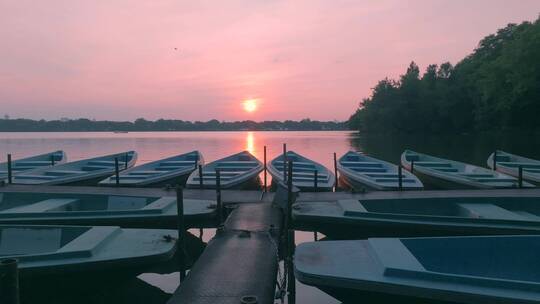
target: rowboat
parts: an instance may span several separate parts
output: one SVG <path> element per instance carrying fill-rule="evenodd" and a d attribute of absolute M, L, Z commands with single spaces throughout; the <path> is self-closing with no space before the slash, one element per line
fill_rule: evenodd
<path fill-rule="evenodd" d="M 0 192 L 0 224 L 64 225 L 117 226 L 128 228 L 160 228 L 175 229 L 177 225 L 177 204 L 176 197 L 137 196 L 114 194 L 90 194 L 64 192 L 59 193 L 23 192 Z M 203 228 L 215 226 L 214 220 L 216 215 L 215 201 L 184 198 L 184 220 L 187 228 Z"/>
<path fill-rule="evenodd" d="M 88 288 L 93 287 L 101 281 L 113 277 L 127 277 L 139 274 L 154 266 L 168 261 L 175 254 L 177 232 L 173 230 L 129 229 L 107 226 L 96 227 L 86 226 L 48 226 L 0 225 L 0 259 L 17 259 L 18 263 L 21 295 L 31 294 L 36 287 L 46 284 L 52 288 L 60 288 L 60 292 L 65 292 L 63 283 L 81 282 L 93 277 Z"/>
<path fill-rule="evenodd" d="M 20 159 L 12 161 L 12 175 L 21 174 L 19 173 L 39 168 L 48 167 L 61 164 L 66 162 L 67 157 L 64 151 L 59 150 L 52 152 L 43 154 Z M 8 164 L 9 163 L 5 162 L 0 164 L 0 180 L 8 178 Z"/>
<path fill-rule="evenodd" d="M 293 185 L 302 191 L 331 191 L 335 185 L 335 175 L 328 169 L 324 166 L 297 153 L 293 151 L 287 151 L 285 162 L 284 159 L 284 155 L 282 154 L 273 159 L 268 165 L 268 171 L 272 177 L 272 182 L 275 186 L 279 182 L 286 182 L 286 178 L 287 170 L 283 170 L 288 167 L 285 163 L 289 161 L 293 161 L 293 166 L 292 171 L 293 177 L 292 181 Z"/>
<path fill-rule="evenodd" d="M 188 177 L 198 166 L 204 164 L 204 160 L 201 154 L 197 150 L 187 153 L 171 157 L 148 163 L 125 170 L 119 174 L 119 186 L 126 186 L 140 187 L 151 186 L 163 186 L 168 184 L 173 185 L 179 184 L 184 185 Z M 99 185 L 108 186 L 116 186 L 116 174 L 99 182 Z"/>
<path fill-rule="evenodd" d="M 491 169 L 495 169 L 500 172 L 509 175 L 516 177 L 519 177 L 519 167 L 523 168 L 522 169 L 522 175 L 523 179 L 533 183 L 540 186 L 540 161 L 512 154 L 502 151 L 497 151 L 493 153 L 488 157 L 487 164 Z M 494 155 L 496 152 L 496 160 L 494 163 Z"/>
<path fill-rule="evenodd" d="M 424 180 L 424 182 L 434 186 L 449 189 L 479 188 L 483 189 L 502 188 L 519 188 L 519 183 L 517 179 L 508 175 L 473 165 L 456 161 L 444 159 L 408 150 L 405 150 L 401 156 L 401 162 L 404 167 Z M 523 183 L 522 187 L 533 187 L 528 183 Z"/>
<path fill-rule="evenodd" d="M 414 238 L 376 238 L 364 240 L 332 241 L 303 243 L 296 248 L 294 258 L 295 276 L 300 282 L 317 287 L 343 302 L 356 303 L 360 300 L 367 303 L 475 303 L 481 304 L 496 303 L 538 303 L 540 298 L 540 265 L 537 254 L 540 247 L 540 236 L 469 236 L 464 237 Z"/>
<path fill-rule="evenodd" d="M 135 164 L 138 154 L 134 151 L 125 152 L 77 161 L 67 163 L 50 168 L 45 168 L 28 171 L 14 176 L 13 183 L 18 184 L 49 185 L 94 185 L 102 179 L 115 173 L 115 160 L 118 160 L 119 166 L 119 170 L 124 170 L 130 168 Z"/>
<path fill-rule="evenodd" d="M 404 237 L 429 236 L 474 235 L 521 234 L 540 234 L 540 209 L 538 203 L 540 196 L 501 196 L 497 194 L 483 197 L 464 196 L 448 193 L 440 196 L 433 195 L 386 198 L 380 199 L 345 199 L 332 202 L 299 202 L 294 204 L 292 214 L 296 229 L 310 231 L 319 231 L 333 239 L 356 239 L 374 237 Z"/>
<path fill-rule="evenodd" d="M 263 170 L 263 164 L 257 158 L 247 151 L 245 151 L 211 162 L 202 167 L 202 180 L 201 182 L 199 170 L 193 171 L 189 177 L 186 184 L 188 188 L 216 188 L 216 171 L 219 171 L 220 177 L 220 187 L 223 189 L 241 189 L 255 187 L 260 187 L 259 173 Z"/>
<path fill-rule="evenodd" d="M 400 188 L 399 171 L 398 166 L 385 161 L 368 156 L 357 152 L 349 151 L 340 158 L 337 163 L 337 169 L 340 174 L 340 182 L 344 183 L 347 187 L 359 190 L 418 190 L 423 189 L 423 185 L 417 177 L 405 170 L 401 170 L 401 186 Z"/>

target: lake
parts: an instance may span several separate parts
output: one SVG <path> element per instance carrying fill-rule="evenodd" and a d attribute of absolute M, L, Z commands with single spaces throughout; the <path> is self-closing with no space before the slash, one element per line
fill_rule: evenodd
<path fill-rule="evenodd" d="M 349 150 L 357 150 L 397 164 L 401 153 L 404 149 L 411 149 L 426 153 L 485 166 L 487 157 L 495 149 L 499 149 L 533 158 L 540 158 L 540 139 L 520 134 L 465 135 L 449 137 L 395 136 L 363 136 L 355 132 L 344 131 L 292 132 L 249 132 L 140 132 L 120 133 L 94 132 L 72 133 L 0 133 L 0 159 L 4 161 L 6 153 L 11 153 L 14 159 L 60 149 L 66 151 L 69 161 L 135 149 L 139 153 L 138 164 L 193 150 L 200 150 L 207 162 L 244 150 L 248 150 L 262 161 L 264 146 L 267 146 L 268 161 L 282 152 L 282 144 L 287 142 L 287 148 L 302 154 L 332 168 L 334 151 L 339 156 Z M 117 304 L 130 303 L 165 303 L 178 284 L 178 272 L 167 275 L 147 274 L 140 276 L 147 283 L 137 280 L 113 289 L 98 292 L 96 296 L 86 299 L 87 303 L 113 303 Z M 302 304 L 312 303 L 321 304 L 339 303 L 315 288 L 297 284 L 297 303 Z M 296 239 L 299 243 L 313 240 L 313 234 L 297 232 Z M 203 240 L 207 241 L 213 236 L 213 231 L 205 231 Z M 55 301 L 48 302 L 41 303 L 59 303 Z"/>

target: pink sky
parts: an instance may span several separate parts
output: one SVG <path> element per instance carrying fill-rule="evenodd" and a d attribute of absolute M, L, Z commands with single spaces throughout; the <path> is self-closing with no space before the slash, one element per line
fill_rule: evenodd
<path fill-rule="evenodd" d="M 367 1 L 277 1 L 265 0 L 213 1 L 53 0 L 42 1 L 24 0 L 1 0 L 0 5 L 0 113 L 16 117 L 53 119 L 62 117 L 122 120 L 165 118 L 191 120 L 298 119 L 345 120 L 353 113 L 359 101 L 370 94 L 370 89 L 383 77 L 398 77 L 414 59 L 424 70 L 427 64 L 448 61 L 455 63 L 473 50 L 481 38 L 510 23 L 536 19 L 540 10 L 540 0 L 502 1 L 485 0 Z M 243 112 L 241 105 L 244 99 L 259 99 L 259 109 L 252 113 Z"/>

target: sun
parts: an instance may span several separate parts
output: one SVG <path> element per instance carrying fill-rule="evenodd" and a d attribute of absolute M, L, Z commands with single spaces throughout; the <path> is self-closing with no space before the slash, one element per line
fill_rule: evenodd
<path fill-rule="evenodd" d="M 248 99 L 243 102 L 243 108 L 246 112 L 251 113 L 257 110 L 257 99 Z"/>

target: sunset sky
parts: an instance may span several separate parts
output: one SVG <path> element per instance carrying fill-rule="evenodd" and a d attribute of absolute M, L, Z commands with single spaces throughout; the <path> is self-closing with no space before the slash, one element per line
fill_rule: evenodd
<path fill-rule="evenodd" d="M 56 1 L 0 0 L 0 114 L 8 114 L 13 117 L 56 119 L 61 117 L 121 120 L 168 118 L 190 120 L 245 120 L 296 119 L 345 120 L 353 113 L 359 101 L 370 94 L 370 89 L 383 77 L 397 78 L 414 59 L 423 71 L 427 64 L 448 61 L 455 63 L 473 50 L 481 38 L 510 23 L 536 19 L 540 11 L 540 0 L 502 1 L 485 0 L 367 1 L 282 1 L 260 0 L 230 1 L 200 1 L 68 0 Z"/>

